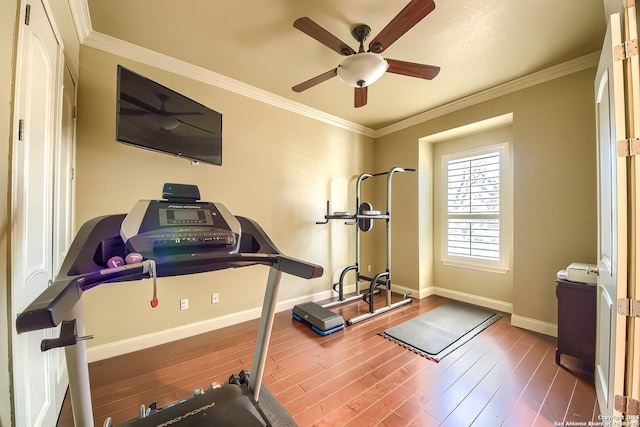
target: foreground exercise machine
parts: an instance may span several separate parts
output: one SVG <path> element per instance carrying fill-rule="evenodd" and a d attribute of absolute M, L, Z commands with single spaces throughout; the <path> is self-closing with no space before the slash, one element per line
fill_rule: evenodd
<path fill-rule="evenodd" d="M 408 294 L 404 294 L 400 301 L 392 303 L 391 277 L 391 210 L 392 180 L 394 174 L 401 172 L 412 172 L 416 169 L 393 167 L 388 171 L 374 174 L 366 173 L 362 174 L 357 178 L 356 187 L 355 213 L 341 212 L 330 213 L 330 202 L 327 200 L 327 209 L 324 221 L 317 222 L 317 224 L 326 224 L 331 220 L 347 220 L 346 225 L 356 225 L 355 250 L 355 264 L 346 267 L 341 273 L 338 282 L 334 283 L 332 288 L 338 295 L 338 300 L 322 305 L 313 302 L 309 302 L 297 305 L 293 308 L 292 316 L 297 320 L 307 322 L 314 331 L 322 335 L 327 335 L 344 328 L 345 321 L 341 316 L 329 310 L 330 308 L 355 301 L 362 300 L 368 304 L 368 312 L 353 318 L 346 320 L 346 325 L 351 325 L 412 302 Z M 386 265 L 384 270 L 371 277 L 360 274 L 360 261 L 361 233 L 370 231 L 375 220 L 384 220 L 386 225 Z M 382 213 L 374 209 L 369 202 L 361 202 L 361 185 L 365 180 L 386 175 L 386 212 Z M 345 294 L 345 280 L 349 272 L 355 272 L 355 294 L 348 297 Z M 375 309 L 374 304 L 374 295 L 381 290 L 385 293 L 386 305 Z M 360 289 L 360 282 L 365 282 L 369 284 L 368 288 L 362 293 Z"/>
<path fill-rule="evenodd" d="M 275 311 L 281 274 L 285 273 L 307 279 L 319 277 L 324 273 L 322 267 L 281 254 L 258 224 L 247 218 L 233 215 L 220 203 L 200 202 L 198 187 L 165 183 L 162 200 L 145 200 L 138 202 L 129 214 L 102 216 L 89 221 L 82 226 L 72 244 L 55 281 L 17 317 L 16 326 L 19 333 L 55 327 L 62 324 L 59 338 L 42 340 L 41 351 L 64 346 L 69 377 L 69 384 L 75 424 L 86 427 L 94 426 L 81 304 L 82 292 L 103 284 L 149 278 L 153 280 L 152 308 L 158 305 L 155 277 L 184 275 L 260 264 L 270 266 L 251 373 L 244 370 L 231 376 L 228 382 L 222 385 L 214 382 L 208 391 L 200 389 L 190 399 L 162 408 L 151 407 L 141 411 L 140 417 L 120 425 L 133 427 L 154 426 L 296 426 L 289 414 L 265 388 L 261 387 Z M 104 425 L 112 425 L 109 418 Z"/>

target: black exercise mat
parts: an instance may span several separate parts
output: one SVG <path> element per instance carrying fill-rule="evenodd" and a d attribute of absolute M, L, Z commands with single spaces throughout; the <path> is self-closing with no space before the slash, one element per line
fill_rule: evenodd
<path fill-rule="evenodd" d="M 486 309 L 456 302 L 452 302 L 438 307 L 415 318 L 381 332 L 380 335 L 423 356 L 436 361 L 440 360 L 445 356 L 465 343 L 502 317 L 501 315 Z"/>

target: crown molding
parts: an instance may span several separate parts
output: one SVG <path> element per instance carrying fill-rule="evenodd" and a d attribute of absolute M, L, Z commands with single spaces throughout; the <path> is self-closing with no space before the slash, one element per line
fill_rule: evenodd
<path fill-rule="evenodd" d="M 80 44 L 82 44 L 88 35 L 92 32 L 92 28 L 87 0 L 69 0 L 69 4 L 77 35 Z"/>
<path fill-rule="evenodd" d="M 175 73 L 285 110 L 375 139 L 468 107 L 593 67 L 597 66 L 600 52 L 595 52 L 550 68 L 513 80 L 429 110 L 380 129 L 375 130 L 316 109 L 231 78 L 160 53 L 96 32 L 92 30 L 87 0 L 69 0 L 71 10 L 80 44 Z"/>
<path fill-rule="evenodd" d="M 377 130 L 375 133 L 375 139 L 384 136 L 462 109 L 466 108 L 543 83 L 597 66 L 599 58 L 600 52 L 594 52 L 575 59 L 517 79 L 505 83 L 432 109 L 417 115 Z"/>

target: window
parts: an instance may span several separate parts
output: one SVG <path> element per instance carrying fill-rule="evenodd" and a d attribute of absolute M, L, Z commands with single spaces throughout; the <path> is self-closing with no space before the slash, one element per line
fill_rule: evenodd
<path fill-rule="evenodd" d="M 448 264 L 506 272 L 508 266 L 507 229 L 505 225 L 507 189 L 508 174 L 505 173 L 508 163 L 508 143 L 447 155 L 442 157 L 443 184 L 446 183 L 446 191 L 443 191 L 443 238 L 442 257 L 444 262 Z"/>

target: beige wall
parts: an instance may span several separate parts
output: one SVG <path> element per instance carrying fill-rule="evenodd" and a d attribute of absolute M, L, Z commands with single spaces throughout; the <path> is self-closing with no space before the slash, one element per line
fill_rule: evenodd
<path fill-rule="evenodd" d="M 374 145 L 372 139 L 151 67 L 125 60 L 97 50 L 82 47 L 81 52 L 77 141 L 77 225 L 99 215 L 128 212 L 138 199 L 159 199 L 164 182 L 198 184 L 203 199 L 222 202 L 232 213 L 253 218 L 265 229 L 279 249 L 286 254 L 322 265 L 325 269 L 324 277 L 308 281 L 284 275 L 279 300 L 289 300 L 327 291 L 341 270 L 352 261 L 353 233 L 340 222 L 320 226 L 314 221 L 323 219 L 327 200 L 332 200 L 333 210 L 352 210 L 354 177 L 373 166 Z M 267 267 L 255 266 L 196 275 L 159 279 L 159 305 L 156 309 L 150 309 L 151 281 L 105 285 L 86 293 L 83 299 L 88 331 L 97 336 L 88 345 L 93 346 L 172 328 L 251 309 L 261 306 Z M 119 63 L 223 113 L 223 166 L 193 166 L 187 161 L 121 144 L 115 141 L 116 67 Z M 190 309 L 179 311 L 180 298 L 189 298 Z M 212 291 L 220 293 L 220 304 L 209 304 Z"/>
<path fill-rule="evenodd" d="M 595 131 L 593 105 L 593 89 L 594 69 L 589 69 L 482 103 L 379 138 L 376 142 L 376 160 L 378 165 L 402 161 L 420 168 L 403 197 L 407 219 L 394 228 L 402 244 L 398 244 L 393 267 L 397 281 L 402 273 L 402 284 L 418 291 L 443 285 L 434 281 L 433 248 L 432 222 L 428 219 L 432 212 L 433 200 L 429 183 L 432 178 L 433 148 L 419 143 L 421 138 L 450 129 L 513 112 L 513 167 L 514 181 L 513 289 L 512 300 L 505 294 L 506 303 L 512 303 L 514 314 L 528 320 L 545 324 L 556 324 L 555 274 L 573 261 L 596 263 L 596 192 Z M 495 298 L 497 294 L 478 288 L 476 295 L 481 298 Z"/>
<path fill-rule="evenodd" d="M 391 180 L 391 279 L 393 285 L 411 291 L 414 298 L 419 296 L 412 290 L 417 290 L 416 281 L 420 266 L 415 260 L 419 251 L 417 238 L 421 220 L 413 207 L 418 191 L 418 147 L 409 145 L 407 147 L 376 141 L 376 171 L 388 171 L 392 168 L 397 167 L 415 169 L 415 172 L 403 172 L 393 174 Z M 376 263 L 383 268 L 386 264 L 386 259 L 384 227 L 379 227 L 377 234 Z M 377 183 L 376 203 L 380 206 L 379 210 L 384 212 L 386 203 L 387 191 L 387 176 L 379 177 Z"/>
<path fill-rule="evenodd" d="M 594 71 L 590 70 L 548 83 L 539 89 L 531 88 L 522 93 L 531 102 L 522 104 L 514 116 L 514 313 L 526 317 L 555 323 L 557 319 L 554 278 L 557 271 L 575 261 L 595 264 L 597 255 L 596 164 L 593 81 Z M 519 120 L 518 114 L 523 115 L 523 120 Z"/>

